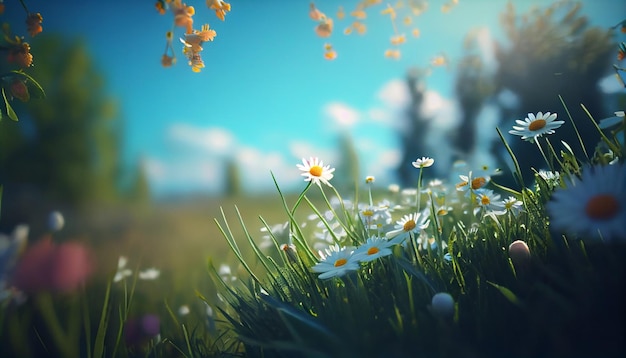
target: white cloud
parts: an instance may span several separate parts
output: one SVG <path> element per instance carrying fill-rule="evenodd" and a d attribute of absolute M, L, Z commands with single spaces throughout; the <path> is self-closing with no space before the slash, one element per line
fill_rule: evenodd
<path fill-rule="evenodd" d="M 324 113 L 337 125 L 343 128 L 349 128 L 353 126 L 357 123 L 360 118 L 359 112 L 355 109 L 344 103 L 338 102 L 331 102 L 324 107 Z"/>
<path fill-rule="evenodd" d="M 372 121 L 384 124 L 389 123 L 391 120 L 392 116 L 389 111 L 381 108 L 372 108 L 367 111 L 369 117 Z"/>
<path fill-rule="evenodd" d="M 235 142 L 233 135 L 226 129 L 218 127 L 201 128 L 183 123 L 178 123 L 171 126 L 168 130 L 169 138 L 177 143 L 196 148 L 208 151 L 215 154 L 225 154 L 234 146 Z"/>
<path fill-rule="evenodd" d="M 317 157 L 324 161 L 325 164 L 330 164 L 336 161 L 338 157 L 337 153 L 331 148 L 326 148 L 322 149 L 314 146 L 309 143 L 301 141 L 293 141 L 289 143 L 289 149 L 292 156 L 296 159 L 298 163 L 303 159 L 301 158 Z"/>
<path fill-rule="evenodd" d="M 167 192 L 192 192 L 197 191 L 212 192 L 216 192 L 221 189 L 223 177 L 223 166 L 220 160 L 213 159 L 193 160 L 185 159 L 172 161 L 151 157 L 146 157 L 144 163 L 149 183 L 157 195 Z"/>
<path fill-rule="evenodd" d="M 429 90 L 424 93 L 424 97 L 420 111 L 420 115 L 432 121 L 431 128 L 439 130 L 450 130 L 456 127 L 460 121 L 460 110 L 456 101 L 442 97 L 437 91 Z"/>
<path fill-rule="evenodd" d="M 245 186 L 245 189 L 254 192 L 275 190 L 275 186 L 271 174 L 275 176 L 282 190 L 290 189 L 298 179 L 299 177 L 295 163 L 288 163 L 283 155 L 277 152 L 264 152 L 256 148 L 248 147 L 241 147 L 236 152 L 235 157 L 241 173 L 241 179 Z"/>
<path fill-rule="evenodd" d="M 410 93 L 405 80 L 399 79 L 394 79 L 384 84 L 378 93 L 378 98 L 382 100 L 384 104 L 392 108 L 401 108 L 405 107 L 409 105 L 411 100 Z"/>
<path fill-rule="evenodd" d="M 381 182 L 389 184 L 394 180 L 396 170 L 400 163 L 402 157 L 402 153 L 398 147 L 394 149 L 388 149 L 380 151 L 379 153 L 371 158 L 371 163 L 367 162 L 368 175 L 374 175 Z"/>

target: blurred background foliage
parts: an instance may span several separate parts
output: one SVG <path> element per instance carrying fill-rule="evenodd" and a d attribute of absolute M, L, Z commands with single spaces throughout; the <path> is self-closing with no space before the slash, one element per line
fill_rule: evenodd
<path fill-rule="evenodd" d="M 20 117 L 18 122 L 0 121 L 0 181 L 4 186 L 2 221 L 10 228 L 18 222 L 30 222 L 37 209 L 50 209 L 55 208 L 76 210 L 99 204 L 112 204 L 130 200 L 139 202 L 149 200 L 149 190 L 145 176 L 139 165 L 134 165 L 131 170 L 122 163 L 124 120 L 116 100 L 107 91 L 105 81 L 83 43 L 77 40 L 44 33 L 31 41 L 32 51 L 37 63 L 29 69 L 29 73 L 40 82 L 47 95 L 45 99 L 13 104 Z"/>
<path fill-rule="evenodd" d="M 518 13 L 510 1 L 501 15 L 500 21 L 505 37 L 504 41 L 492 40 L 495 48 L 496 71 L 486 64 L 477 42 L 476 33 L 467 33 L 464 47 L 466 53 L 457 63 L 456 93 L 460 108 L 461 116 L 460 126 L 448 139 L 454 150 L 454 160 L 468 160 L 477 146 L 478 131 L 496 131 L 491 127 L 481 127 L 479 120 L 480 111 L 486 106 L 496 106 L 500 112 L 501 128 L 508 130 L 516 119 L 524 119 L 529 112 L 558 112 L 560 119 L 569 123 L 559 96 L 564 99 L 580 133 L 594 133 L 594 128 L 579 104 L 584 104 L 594 117 L 602 118 L 613 112 L 604 107 L 612 98 L 600 90 L 598 82 L 612 72 L 611 64 L 616 54 L 617 44 L 612 29 L 590 26 L 586 17 L 581 13 L 582 2 L 559 1 L 545 8 L 533 8 L 529 13 Z M 407 84 L 411 93 L 412 103 L 409 109 L 409 129 L 402 134 L 403 156 L 398 173 L 401 183 L 407 185 L 415 182 L 418 174 L 404 164 L 413 161 L 416 153 L 428 153 L 424 143 L 430 124 L 419 110 L 423 103 L 426 89 L 424 72 L 414 68 L 407 77 Z M 514 139 L 510 144 L 523 167 L 532 167 L 538 170 L 543 166 L 542 159 L 529 150 L 528 143 Z M 495 141 L 491 147 L 491 152 L 497 159 L 506 176 L 499 180 L 502 184 L 515 185 L 508 169 L 508 155 L 502 151 L 503 146 Z M 577 155 L 584 157 L 571 124 L 559 128 L 559 137 L 571 145 Z M 514 107 L 504 106 L 498 100 L 498 96 L 506 90 L 518 97 Z M 526 179 L 531 180 L 533 173 L 527 170 Z"/>

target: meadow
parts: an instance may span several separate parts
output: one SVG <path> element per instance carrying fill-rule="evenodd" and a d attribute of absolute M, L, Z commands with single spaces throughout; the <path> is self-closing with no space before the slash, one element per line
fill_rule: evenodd
<path fill-rule="evenodd" d="M 458 92 L 464 112 L 458 136 L 437 144 L 464 153 L 480 147 L 478 132 L 492 130 L 498 150 L 491 151 L 501 168 L 459 159 L 443 170 L 436 165 L 447 158 L 425 155 L 428 131 L 422 106 L 425 93 L 420 81 L 449 60 L 439 54 L 426 71 L 408 71 L 410 102 L 398 176 L 400 183 L 388 183 L 358 172 L 359 162 L 347 140 L 336 164 L 313 153 L 290 166 L 291 174 L 301 180 L 299 191 L 284 191 L 270 168 L 266 168 L 275 190 L 254 193 L 246 191 L 237 163 L 224 161 L 225 188 L 220 195 L 191 194 L 176 200 L 151 198 L 148 178 L 140 165 L 117 182 L 124 166 L 119 156 L 118 116 L 99 90 L 75 79 L 96 79 L 83 47 L 68 46 L 60 71 L 48 61 L 34 67 L 30 44 L 5 26 L 5 33 L 0 132 L 0 195 L 3 230 L 0 234 L 0 356 L 5 357 L 469 357 L 623 357 L 626 353 L 626 309 L 626 127 L 623 67 L 626 43 L 614 42 L 618 32 L 626 34 L 626 20 L 607 29 L 588 28 L 579 3 L 561 1 L 519 17 L 511 3 L 502 13 L 502 22 L 513 46 L 498 53 L 498 75 L 483 73 L 481 59 L 472 53 L 475 33 L 468 35 L 468 53 L 459 62 Z M 157 14 L 172 15 L 173 27 L 185 30 L 182 53 L 190 73 L 205 70 L 202 50 L 217 34 L 208 25 L 194 26 L 195 9 L 179 0 L 156 1 Z M 392 49 L 382 53 L 389 60 L 399 59 L 406 37 L 397 33 L 396 12 L 409 11 L 416 17 L 426 11 L 424 0 L 383 6 L 378 13 L 393 24 Z M 491 128 L 483 128 L 475 109 L 498 101 L 500 86 L 519 93 L 517 113 L 500 103 L 504 120 Z M 312 3 L 307 14 L 316 24 L 312 33 L 326 39 L 333 30 L 333 20 Z M 620 88 L 611 95 L 590 90 L 608 70 Z M 21 0 L 31 38 L 43 31 L 41 13 L 32 13 Z M 220 0 L 210 0 L 206 5 L 221 22 L 228 18 L 232 5 Z M 168 31 L 161 66 L 174 67 L 173 34 Z M 48 37 L 32 44 L 54 54 L 64 43 L 58 38 Z M 367 11 L 381 1 L 360 1 L 351 16 L 364 21 Z M 336 61 L 335 48 L 325 44 L 323 60 Z M 357 20 L 344 34 L 365 32 L 365 25 Z M 441 13 L 451 12 L 460 2 L 452 0 L 441 5 Z M 28 136 L 30 126 L 38 129 L 37 141 Z M 516 60 L 523 51 L 528 62 Z M 342 7 L 336 17 L 347 17 Z M 528 63 L 539 64 L 530 72 Z"/>

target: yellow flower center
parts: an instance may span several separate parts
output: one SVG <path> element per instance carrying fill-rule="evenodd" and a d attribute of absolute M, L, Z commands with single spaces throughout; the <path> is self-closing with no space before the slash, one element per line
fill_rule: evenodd
<path fill-rule="evenodd" d="M 486 205 L 490 204 L 490 198 L 487 196 L 483 195 L 481 198 L 481 203 L 482 205 Z"/>
<path fill-rule="evenodd" d="M 409 231 L 413 230 L 416 226 L 416 225 L 415 221 L 411 219 L 412 220 L 408 220 L 403 226 L 403 230 L 408 232 Z"/>
<path fill-rule="evenodd" d="M 365 210 L 362 212 L 363 216 L 364 216 L 368 217 L 373 216 L 374 212 L 371 210 Z"/>
<path fill-rule="evenodd" d="M 602 220 L 607 220 L 613 218 L 618 212 L 620 208 L 619 202 L 614 196 L 607 194 L 601 194 L 593 197 L 588 201 L 585 207 L 585 211 L 588 216 L 593 219 Z"/>
<path fill-rule="evenodd" d="M 547 122 L 543 119 L 536 119 L 529 124 L 528 129 L 531 131 L 536 131 L 541 129 L 545 127 Z"/>
<path fill-rule="evenodd" d="M 378 247 L 372 246 L 374 247 L 372 247 L 367 250 L 367 254 L 370 255 L 372 255 L 378 253 L 380 251 Z"/>
<path fill-rule="evenodd" d="M 309 170 L 309 173 L 314 176 L 316 177 L 320 177 L 322 175 L 323 169 L 322 167 L 315 165 L 316 166 L 312 166 Z"/>
<path fill-rule="evenodd" d="M 483 177 L 477 177 L 472 180 L 471 187 L 474 190 L 476 190 L 480 188 L 486 184 L 486 179 Z"/>
<path fill-rule="evenodd" d="M 347 263 L 347 259 L 343 258 L 339 258 L 341 259 L 336 260 L 334 264 L 335 267 L 339 267 L 345 265 Z"/>

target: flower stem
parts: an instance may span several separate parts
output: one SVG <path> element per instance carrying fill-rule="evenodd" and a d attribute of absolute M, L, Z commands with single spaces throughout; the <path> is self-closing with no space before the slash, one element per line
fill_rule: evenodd
<path fill-rule="evenodd" d="M 578 138 L 580 144 L 587 161 L 591 160 L 590 159 L 588 154 L 581 136 L 573 119 L 567 107 L 564 102 L 563 98 L 559 95 L 559 98 L 565 110 Z"/>
<path fill-rule="evenodd" d="M 534 142 L 536 143 L 538 148 L 547 164 L 549 168 L 553 173 L 554 171 L 553 167 L 551 163 L 547 158 L 539 142 L 538 138 L 535 138 Z"/>
<path fill-rule="evenodd" d="M 423 168 L 421 165 L 420 168 L 417 186 L 416 201 L 417 212 L 419 213 L 420 212 L 421 202 L 421 188 L 422 178 Z"/>
<path fill-rule="evenodd" d="M 20 2 L 22 6 L 28 15 L 29 13 L 30 15 L 30 12 L 27 7 L 24 1 L 25 0 L 20 0 Z"/>
<path fill-rule="evenodd" d="M 557 155 L 555 151 L 548 138 L 546 136 L 546 142 L 551 151 L 553 158 L 558 162 L 561 169 L 563 169 L 563 163 L 559 160 Z"/>

